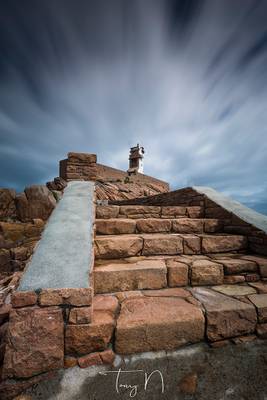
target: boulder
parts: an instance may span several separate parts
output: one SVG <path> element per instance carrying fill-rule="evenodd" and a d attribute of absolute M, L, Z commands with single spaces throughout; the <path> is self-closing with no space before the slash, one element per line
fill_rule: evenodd
<path fill-rule="evenodd" d="M 13 219 L 15 219 L 17 215 L 16 216 L 16 211 L 15 200 L 16 194 L 15 190 L 10 189 L 6 188 L 0 188 L 0 220 Z"/>
<path fill-rule="evenodd" d="M 18 217 L 21 221 L 28 221 L 36 218 L 44 220 L 47 220 L 56 205 L 56 200 L 52 193 L 46 186 L 40 185 L 33 185 L 33 186 L 26 188 L 24 192 L 16 197 L 16 205 L 17 209 Z"/>

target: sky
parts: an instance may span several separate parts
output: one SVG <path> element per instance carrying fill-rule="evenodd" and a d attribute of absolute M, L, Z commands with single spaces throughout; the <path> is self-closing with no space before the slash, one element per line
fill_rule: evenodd
<path fill-rule="evenodd" d="M 30 184 L 42 184 L 58 175 L 58 160 L 65 158 L 69 151 L 96 153 L 100 163 L 127 170 L 129 148 L 139 143 L 145 148 L 144 173 L 169 181 L 172 189 L 195 185 L 210 186 L 267 215 L 267 0 L 261 0 L 22 0 L 0 0 L 0 187 L 14 187 L 19 191 Z"/>

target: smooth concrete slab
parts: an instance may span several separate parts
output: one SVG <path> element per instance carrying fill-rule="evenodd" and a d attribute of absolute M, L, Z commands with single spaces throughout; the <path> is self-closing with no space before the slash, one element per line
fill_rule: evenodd
<path fill-rule="evenodd" d="M 22 279 L 18 290 L 36 290 L 44 288 L 83 288 L 90 287 L 89 274 L 93 262 L 92 251 L 94 215 L 94 182 L 74 181 L 69 182 L 62 199 L 58 204 L 49 219 L 44 230 L 43 234 L 30 263 Z"/>
<path fill-rule="evenodd" d="M 267 216 L 266 216 L 251 209 L 232 199 L 209 187 L 199 186 L 193 186 L 193 189 L 197 191 L 198 193 L 206 195 L 209 199 L 213 201 L 226 210 L 232 213 L 244 221 L 267 233 Z"/>

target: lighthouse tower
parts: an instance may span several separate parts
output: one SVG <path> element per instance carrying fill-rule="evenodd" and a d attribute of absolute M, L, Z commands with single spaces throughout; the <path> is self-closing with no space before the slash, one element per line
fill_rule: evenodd
<path fill-rule="evenodd" d="M 130 174 L 139 173 L 143 173 L 143 162 L 144 154 L 145 152 L 143 147 L 139 146 L 139 144 L 136 145 L 138 146 L 132 147 L 130 148 L 129 161 L 129 168 L 127 172 Z"/>

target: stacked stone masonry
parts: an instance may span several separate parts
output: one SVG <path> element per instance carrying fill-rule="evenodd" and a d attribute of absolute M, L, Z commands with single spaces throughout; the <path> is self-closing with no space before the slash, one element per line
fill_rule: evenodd
<path fill-rule="evenodd" d="M 112 364 L 116 354 L 126 354 L 150 351 L 170 350 L 204 341 L 212 347 L 221 347 L 230 342 L 234 344 L 267 339 L 267 245 L 265 233 L 238 218 L 191 188 L 150 197 L 129 200 L 119 204 L 97 205 L 96 210 L 95 233 L 95 259 L 93 275 L 93 289 L 47 289 L 24 292 L 9 291 L 9 302 L 4 298 L 0 312 L 0 354 L 4 360 L 0 393 L 5 398 L 10 398 L 42 379 L 49 379 L 55 370 L 77 366 L 84 369 L 93 365 Z M 28 259 L 20 249 L 13 251 L 13 243 L 22 243 L 18 232 L 23 231 L 24 238 L 31 231 L 39 240 L 46 218 L 29 218 L 36 206 L 25 205 L 26 211 L 18 213 L 13 192 L 5 195 L 7 199 L 0 228 L 5 247 L 1 257 L 6 260 L 6 250 L 21 263 L 20 274 Z M 90 178 L 87 174 L 96 173 L 96 158 L 72 153 L 60 165 L 69 174 L 68 179 L 78 179 L 83 173 L 85 180 Z M 50 192 L 57 189 L 58 180 L 48 184 Z M 13 287 L 18 284 L 20 275 L 11 278 L 17 280 Z M 100 176 L 92 175 L 92 179 L 101 180 Z M 25 221 L 17 220 L 24 215 Z M 14 226 L 8 227 L 11 222 Z"/>

